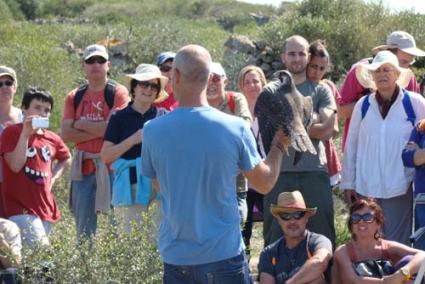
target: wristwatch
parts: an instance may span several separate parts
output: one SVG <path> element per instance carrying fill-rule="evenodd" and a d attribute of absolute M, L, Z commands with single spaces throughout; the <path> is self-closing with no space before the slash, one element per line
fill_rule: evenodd
<path fill-rule="evenodd" d="M 411 276 L 410 271 L 405 267 L 403 267 L 399 269 L 400 273 L 404 276 L 404 281 L 407 281 L 412 279 Z"/>

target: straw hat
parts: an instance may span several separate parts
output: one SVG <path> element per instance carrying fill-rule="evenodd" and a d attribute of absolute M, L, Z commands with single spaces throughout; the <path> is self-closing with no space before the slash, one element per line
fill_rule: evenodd
<path fill-rule="evenodd" d="M 377 53 L 377 55 L 373 59 L 372 63 L 361 63 L 356 66 L 356 77 L 359 82 L 364 88 L 368 88 L 376 90 L 377 88 L 372 76 L 372 71 L 376 70 L 385 64 L 390 64 L 400 72 L 400 74 L 397 80 L 397 85 L 403 88 L 407 87 L 414 73 L 409 69 L 404 68 L 400 67 L 397 57 L 391 52 L 387 50 L 385 50 Z"/>
<path fill-rule="evenodd" d="M 156 65 L 148 64 L 140 64 L 136 69 L 135 74 L 126 74 L 126 84 L 128 89 L 131 90 L 131 82 L 133 79 L 137 81 L 148 81 L 154 79 L 160 79 L 160 91 L 157 98 L 155 99 L 153 103 L 158 103 L 164 101 L 168 96 L 167 92 L 165 91 L 165 87 L 168 81 L 168 78 L 162 75 L 160 69 Z"/>
<path fill-rule="evenodd" d="M 371 50 L 375 54 L 379 52 L 379 51 L 397 48 L 404 52 L 412 55 L 422 57 L 420 56 L 425 56 L 425 51 L 422 50 L 416 47 L 415 39 L 409 33 L 402 31 L 394 31 L 387 37 L 386 44 L 375 47 Z"/>
<path fill-rule="evenodd" d="M 288 213 L 300 211 L 306 211 L 310 217 L 316 214 L 317 208 L 307 208 L 304 200 L 302 195 L 300 191 L 294 191 L 292 192 L 283 192 L 279 194 L 278 199 L 277 205 L 273 204 L 271 205 L 270 209 L 273 216 L 276 216 L 281 213 Z"/>

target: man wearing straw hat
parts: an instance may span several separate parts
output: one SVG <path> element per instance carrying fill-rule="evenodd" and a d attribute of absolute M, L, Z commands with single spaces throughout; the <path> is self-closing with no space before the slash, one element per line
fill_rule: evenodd
<path fill-rule="evenodd" d="M 361 60 L 353 65 L 347 75 L 340 91 L 341 97 L 337 98 L 339 117 L 346 117 L 343 139 L 343 148 L 345 148 L 345 144 L 348 133 L 350 119 L 356 102 L 364 95 L 371 93 L 369 89 L 358 81 L 355 70 L 357 65 L 370 63 L 371 58 L 367 58 Z M 399 62 L 399 66 L 403 68 L 409 68 L 414 62 L 415 57 L 421 57 L 425 56 L 425 51 L 422 50 L 416 47 L 416 42 L 412 35 L 404 31 L 395 31 L 388 35 L 385 45 L 378 46 L 372 49 L 372 52 L 375 56 L 379 51 L 388 50 L 395 54 Z M 419 93 L 420 89 L 415 77 L 413 76 L 406 87 L 407 90 L 414 92 Z"/>
<path fill-rule="evenodd" d="M 94 44 L 87 47 L 84 51 L 82 61 L 82 68 L 86 76 L 88 83 L 69 92 L 65 100 L 64 111 L 61 127 L 61 136 L 65 142 L 75 143 L 71 173 L 71 210 L 75 216 L 78 238 L 84 236 L 89 237 L 96 233 L 98 212 L 108 212 L 111 200 L 110 179 L 109 172 L 105 164 L 100 160 L 100 151 L 103 144 L 103 139 L 109 117 L 114 111 L 127 105 L 129 98 L 127 89 L 122 85 L 108 79 L 108 73 L 110 66 L 108 52 L 103 45 Z"/>
<path fill-rule="evenodd" d="M 272 204 L 270 208 L 272 214 L 280 226 L 283 232 L 283 236 L 278 240 L 265 248 L 261 253 L 258 268 L 260 276 L 260 283 L 324 283 L 324 273 L 332 256 L 332 245 L 330 240 L 322 235 L 311 232 L 306 229 L 306 226 L 310 217 L 316 214 L 316 208 L 307 208 L 301 193 L 297 190 L 292 192 L 284 192 L 279 194 L 277 204 Z"/>

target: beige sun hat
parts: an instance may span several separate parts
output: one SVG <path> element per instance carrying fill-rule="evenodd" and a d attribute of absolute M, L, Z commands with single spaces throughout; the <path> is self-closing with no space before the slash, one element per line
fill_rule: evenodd
<path fill-rule="evenodd" d="M 375 54 L 379 52 L 379 51 L 397 48 L 409 54 L 420 57 L 425 56 L 425 51 L 422 50 L 416 47 L 416 42 L 412 35 L 404 31 L 394 31 L 387 37 L 386 44 L 375 47 L 371 50 Z"/>
<path fill-rule="evenodd" d="M 165 87 L 168 81 L 168 78 L 162 75 L 160 69 L 156 65 L 148 64 L 140 64 L 136 69 L 135 74 L 126 74 L 126 82 L 128 90 L 132 89 L 131 88 L 131 82 L 133 79 L 137 81 L 148 81 L 154 79 L 159 79 L 161 88 L 157 98 L 155 99 L 153 103 L 159 103 L 165 100 L 170 95 L 165 91 Z"/>
<path fill-rule="evenodd" d="M 16 85 L 17 83 L 17 78 L 16 73 L 12 68 L 5 66 L 0 66 L 0 76 L 8 76 L 12 78 L 15 83 Z"/>
<path fill-rule="evenodd" d="M 302 195 L 300 191 L 297 190 L 292 192 L 283 192 L 279 194 L 277 204 L 272 204 L 270 208 L 272 215 L 276 216 L 281 213 L 289 213 L 293 212 L 302 211 L 307 212 L 310 217 L 316 214 L 317 208 L 307 208 L 304 200 Z"/>
<path fill-rule="evenodd" d="M 375 71 L 380 67 L 385 64 L 390 64 L 400 72 L 400 74 L 397 81 L 397 85 L 403 88 L 407 87 L 414 73 L 409 69 L 404 68 L 400 67 L 397 57 L 391 51 L 385 50 L 377 53 L 373 60 L 371 64 L 365 63 L 361 63 L 356 66 L 356 77 L 360 84 L 365 88 L 369 88 L 375 90 L 377 89 L 376 85 L 373 79 L 371 71 Z"/>
<path fill-rule="evenodd" d="M 107 51 L 105 47 L 102 45 L 97 44 L 93 44 L 86 47 L 83 53 L 83 60 L 86 60 L 94 56 L 99 56 L 107 60 L 109 60 L 109 56 Z"/>

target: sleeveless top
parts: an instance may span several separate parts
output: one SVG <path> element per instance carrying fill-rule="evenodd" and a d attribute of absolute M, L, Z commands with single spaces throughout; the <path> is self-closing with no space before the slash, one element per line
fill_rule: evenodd
<path fill-rule="evenodd" d="M 353 264 L 353 267 L 357 275 L 361 277 L 366 277 L 381 278 L 386 275 L 394 274 L 395 270 L 389 256 L 387 243 L 383 240 L 381 240 L 381 255 L 380 259 L 374 259 L 358 261 L 358 258 L 354 249 L 352 242 L 348 243 L 347 247 L 350 259 Z"/>

